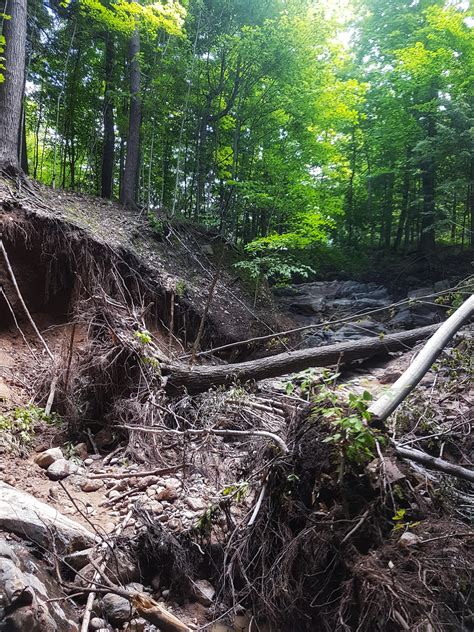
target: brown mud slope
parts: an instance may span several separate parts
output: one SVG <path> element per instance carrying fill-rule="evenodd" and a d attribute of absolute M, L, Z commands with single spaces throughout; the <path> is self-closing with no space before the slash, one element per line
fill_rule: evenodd
<path fill-rule="evenodd" d="M 158 229 L 152 228 L 146 216 L 129 211 L 117 204 L 88 196 L 38 187 L 18 193 L 4 180 L 0 179 L 0 228 L 14 268 L 18 270 L 19 284 L 31 311 L 51 314 L 53 320 L 66 319 L 71 312 L 78 297 L 91 296 L 98 287 L 142 306 L 144 318 L 150 329 L 166 330 L 172 321 L 174 338 L 173 345 L 193 343 L 222 247 L 226 247 L 217 236 L 205 233 L 199 229 L 170 222 L 158 223 Z M 202 347 L 245 339 L 249 331 L 268 334 L 282 326 L 269 309 L 254 310 L 231 268 L 223 271 L 210 307 L 202 340 Z M 11 312 L 4 300 L 0 299 L 0 328 L 12 322 Z M 0 281 L 10 296 L 9 281 L 2 266 Z"/>

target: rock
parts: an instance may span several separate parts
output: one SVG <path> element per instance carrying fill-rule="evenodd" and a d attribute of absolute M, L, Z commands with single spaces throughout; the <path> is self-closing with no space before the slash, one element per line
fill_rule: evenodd
<path fill-rule="evenodd" d="M 169 597 L 170 591 L 169 589 L 166 589 L 162 591 L 162 596 L 165 600 L 166 599 Z"/>
<path fill-rule="evenodd" d="M 404 532 L 400 537 L 397 543 L 398 546 L 402 548 L 406 548 L 417 545 L 421 540 L 418 536 L 410 532 Z"/>
<path fill-rule="evenodd" d="M 90 458 L 86 458 L 84 461 L 84 465 L 89 466 L 93 464 L 94 463 L 94 459 Z"/>
<path fill-rule="evenodd" d="M 189 508 L 194 511 L 201 511 L 207 508 L 207 505 L 205 501 L 200 498 L 191 497 L 187 497 L 185 501 Z"/>
<path fill-rule="evenodd" d="M 38 500 L 29 494 L 16 489 L 0 481 L 0 527 L 32 540 L 38 544 L 47 548 L 50 543 L 52 534 L 58 535 L 56 544 L 68 546 L 76 550 L 92 546 L 96 540 L 96 536 L 78 523 L 68 518 L 49 505 Z"/>
<path fill-rule="evenodd" d="M 87 479 L 80 483 L 80 489 L 84 492 L 94 492 L 99 490 L 99 489 L 103 487 L 103 484 L 102 480 L 98 479 Z"/>
<path fill-rule="evenodd" d="M 96 445 L 99 449 L 106 448 L 112 445 L 115 441 L 115 434 L 111 428 L 102 428 L 95 436 L 94 438 Z"/>
<path fill-rule="evenodd" d="M 6 403 L 10 402 L 11 398 L 11 391 L 7 384 L 4 383 L 2 379 L 0 379 L 0 402 L 5 403 Z"/>
<path fill-rule="evenodd" d="M 154 591 L 157 592 L 160 590 L 161 584 L 161 579 L 160 575 L 155 575 L 152 579 L 150 583 L 151 586 Z"/>
<path fill-rule="evenodd" d="M 402 373 L 402 371 L 401 370 L 387 369 L 379 378 L 379 382 L 382 384 L 392 384 L 398 380 Z"/>
<path fill-rule="evenodd" d="M 147 622 L 145 619 L 141 618 L 133 618 L 129 623 L 127 629 L 126 627 L 126 632 L 144 632 L 147 628 Z"/>
<path fill-rule="evenodd" d="M 358 310 L 374 309 L 385 308 L 389 303 L 389 301 L 384 299 L 375 299 L 367 297 L 367 298 L 360 299 L 356 302 L 356 306 Z"/>
<path fill-rule="evenodd" d="M 214 251 L 211 245 L 209 244 L 202 244 L 200 247 L 202 253 L 206 255 L 212 256 L 214 255 Z"/>
<path fill-rule="evenodd" d="M 64 460 L 64 457 L 61 448 L 55 447 L 56 448 L 51 448 L 40 453 L 34 457 L 34 461 L 37 465 L 43 469 L 48 469 L 50 465 L 59 460 Z"/>
<path fill-rule="evenodd" d="M 65 556 L 64 559 L 67 564 L 75 570 L 80 570 L 90 563 L 90 556 L 95 551 L 91 548 L 89 549 L 85 549 L 71 553 Z"/>
<path fill-rule="evenodd" d="M 119 497 L 121 495 L 119 491 L 117 490 L 112 490 L 107 493 L 107 497 L 112 500 Z"/>
<path fill-rule="evenodd" d="M 408 292 L 407 297 L 412 300 L 418 299 L 422 297 L 427 297 L 433 294 L 433 287 L 428 286 L 426 287 L 421 288 Z M 427 300 L 431 301 L 432 299 L 433 298 L 429 298 L 425 300 Z"/>
<path fill-rule="evenodd" d="M 215 595 L 215 589 L 210 582 L 204 579 L 200 579 L 193 582 L 193 594 L 196 600 L 200 603 L 205 606 L 210 606 L 213 602 Z"/>
<path fill-rule="evenodd" d="M 107 629 L 107 623 L 104 619 L 97 617 L 92 617 L 89 623 L 89 629 L 94 630 Z"/>
<path fill-rule="evenodd" d="M 406 478 L 404 474 L 400 470 L 394 460 L 388 457 L 384 457 L 382 464 L 379 458 L 372 460 L 365 468 L 373 486 L 378 488 L 381 480 L 386 480 L 390 485 Z"/>
<path fill-rule="evenodd" d="M 74 611 L 69 605 L 58 602 L 46 603 L 46 599 L 60 597 L 60 591 L 52 579 L 47 567 L 42 567 L 43 563 L 32 556 L 30 551 L 22 545 L 11 545 L 4 540 L 0 538 L 0 605 L 1 617 L 0 630 L 15 630 L 29 632 L 59 632 L 66 629 L 72 632 L 77 632 L 78 628 L 70 619 L 74 615 Z"/>
<path fill-rule="evenodd" d="M 424 306 L 421 307 L 425 310 L 421 313 L 416 309 L 413 310 L 412 320 L 414 327 L 421 327 L 437 323 L 441 320 L 439 312 L 431 309 L 428 309 Z"/>
<path fill-rule="evenodd" d="M 387 326 L 393 329 L 401 329 L 408 328 L 412 327 L 413 323 L 413 317 L 409 307 L 400 311 L 391 319 L 387 322 Z"/>
<path fill-rule="evenodd" d="M 441 292 L 449 289 L 451 284 L 448 280 L 440 280 L 442 281 L 435 282 L 433 288 L 436 293 Z"/>
<path fill-rule="evenodd" d="M 124 551 L 116 550 L 107 565 L 106 572 L 107 576 L 114 582 L 118 581 L 125 584 L 128 583 L 133 582 L 140 577 L 140 572 L 137 559 Z"/>
<path fill-rule="evenodd" d="M 179 497 L 179 493 L 176 487 L 168 486 L 163 489 L 158 490 L 156 496 L 157 500 L 166 500 L 172 502 Z"/>
<path fill-rule="evenodd" d="M 161 502 L 153 501 L 147 504 L 147 506 L 149 510 L 150 511 L 156 515 L 159 515 L 163 513 L 164 508 Z"/>
<path fill-rule="evenodd" d="M 124 597 L 111 593 L 106 593 L 101 601 L 103 610 L 107 618 L 112 624 L 121 625 L 130 619 L 131 613 L 132 612 L 129 600 Z"/>
<path fill-rule="evenodd" d="M 78 466 L 71 462 L 63 458 L 55 461 L 48 467 L 47 471 L 47 475 L 51 480 L 56 481 L 61 480 L 78 471 Z"/>
<path fill-rule="evenodd" d="M 88 456 L 88 451 L 87 444 L 85 443 L 80 443 L 76 445 L 75 445 L 73 449 L 74 450 L 74 454 L 82 460 L 84 461 Z"/>

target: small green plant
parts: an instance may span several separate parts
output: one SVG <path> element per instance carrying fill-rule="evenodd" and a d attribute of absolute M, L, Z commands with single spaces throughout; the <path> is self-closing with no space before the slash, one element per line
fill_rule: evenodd
<path fill-rule="evenodd" d="M 4 415 L 0 415 L 0 430 L 8 434 L 11 440 L 9 443 L 13 445 L 18 445 L 21 447 L 28 447 L 31 443 L 34 437 L 35 426 L 40 423 L 54 424 L 57 425 L 61 418 L 56 414 L 46 414 L 44 409 L 32 404 L 23 407 L 19 407 Z"/>
<path fill-rule="evenodd" d="M 240 502 L 248 493 L 249 489 L 249 484 L 246 480 L 245 482 L 231 484 L 225 487 L 222 491 L 222 496 L 229 498 L 233 498 L 236 502 Z"/>
<path fill-rule="evenodd" d="M 216 516 L 219 511 L 219 505 L 210 505 L 205 511 L 202 515 L 197 521 L 194 526 L 194 530 L 203 534 L 204 535 L 208 535 L 211 533 L 212 527 L 213 522 Z"/>
<path fill-rule="evenodd" d="M 409 521 L 405 521 L 407 509 L 401 508 L 397 510 L 391 520 L 395 523 L 392 530 L 395 532 L 406 529 L 414 528 L 420 524 L 420 521 L 411 522 Z"/>
<path fill-rule="evenodd" d="M 144 345 L 149 344 L 152 342 L 152 338 L 151 333 L 147 330 L 138 330 L 134 332 L 134 335 L 140 343 Z"/>
<path fill-rule="evenodd" d="M 265 348 L 270 351 L 277 349 L 280 345 L 284 345 L 288 342 L 288 338 L 287 337 L 283 337 L 281 338 L 272 338 L 265 343 Z"/>
<path fill-rule="evenodd" d="M 367 409 L 369 403 L 372 399 L 371 393 L 364 391 L 361 395 L 349 394 L 349 414 L 337 403 L 338 399 L 337 395 L 325 384 L 320 389 L 318 395 L 312 400 L 316 405 L 312 413 L 313 417 L 321 417 L 327 418 L 335 432 L 322 441 L 326 443 L 332 443 L 338 446 L 343 458 L 358 464 L 365 463 L 374 457 L 377 441 L 382 445 L 384 441 L 378 431 L 368 426 L 371 416 Z"/>
<path fill-rule="evenodd" d="M 147 215 L 150 226 L 155 234 L 161 238 L 164 236 L 164 232 L 165 226 L 162 220 L 161 220 L 150 210 Z"/>
<path fill-rule="evenodd" d="M 186 292 L 186 285 L 184 281 L 179 279 L 176 283 L 175 288 L 175 293 L 177 297 L 182 298 L 183 298 Z"/>
<path fill-rule="evenodd" d="M 160 369 L 160 363 L 158 359 L 153 357 L 148 356 L 144 356 L 142 359 L 143 363 L 149 366 L 155 370 L 155 371 L 159 371 Z"/>

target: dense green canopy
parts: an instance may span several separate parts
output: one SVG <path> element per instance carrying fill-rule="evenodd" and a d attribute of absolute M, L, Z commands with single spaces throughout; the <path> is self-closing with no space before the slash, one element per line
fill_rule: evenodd
<path fill-rule="evenodd" d="M 152 215 L 171 215 L 213 227 L 237 244 L 248 245 L 250 271 L 282 278 L 316 269 L 323 259 L 340 249 L 432 250 L 438 242 L 467 246 L 472 236 L 474 209 L 473 87 L 474 83 L 473 13 L 467 3 L 436 0 L 354 0 L 350 3 L 291 0 L 198 0 L 178 1 L 73 0 L 66 2 L 31 0 L 29 5 L 26 94 L 26 151 L 30 175 L 53 186 L 117 197 L 132 172 L 136 204 Z M 125 166 L 134 141 L 138 158 Z"/>

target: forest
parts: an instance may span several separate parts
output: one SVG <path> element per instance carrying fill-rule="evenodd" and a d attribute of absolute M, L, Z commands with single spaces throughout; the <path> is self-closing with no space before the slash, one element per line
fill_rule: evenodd
<path fill-rule="evenodd" d="M 474 464 L 473 418 L 474 214 L 474 7 L 467 0 L 0 0 L 0 632 L 469 632 L 474 630 Z"/>
<path fill-rule="evenodd" d="M 25 174 L 49 186 L 120 199 L 124 205 L 155 216 L 179 217 L 211 228 L 248 250 L 248 268 L 279 277 L 318 271 L 318 260 L 340 262 L 340 251 L 429 251 L 441 244 L 467 248 L 471 243 L 474 218 L 473 102 L 473 17 L 470 2 L 368 0 L 311 2 L 304 0 L 237 0 L 148 3 L 89 0 L 49 2 L 10 3 L 20 13 L 17 26 L 3 12 L 4 37 L 20 38 L 9 60 L 8 47 L 2 65 L 14 64 L 22 94 L 19 137 L 6 114 L 5 93 L 0 93 L 1 120 L 18 144 L 18 159 Z M 2 161 L 16 163 L 16 155 L 2 154 Z"/>

